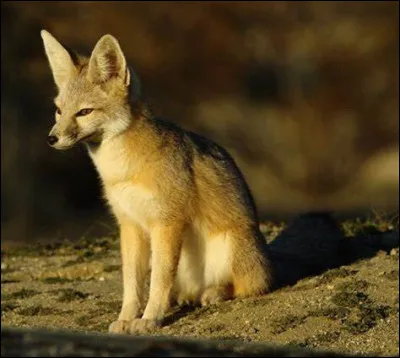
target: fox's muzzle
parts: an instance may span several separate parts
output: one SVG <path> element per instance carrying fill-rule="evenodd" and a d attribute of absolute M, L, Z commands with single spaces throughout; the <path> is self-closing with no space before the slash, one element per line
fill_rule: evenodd
<path fill-rule="evenodd" d="M 67 120 L 60 120 L 54 125 L 49 134 L 47 138 L 47 143 L 52 147 L 56 149 L 62 150 L 70 148 L 76 144 L 78 138 L 79 132 L 77 125 L 73 121 Z"/>
<path fill-rule="evenodd" d="M 49 135 L 47 138 L 47 143 L 51 146 L 52 146 L 56 143 L 58 142 L 58 137 L 53 135 Z"/>
<path fill-rule="evenodd" d="M 55 131 L 51 131 L 47 138 L 47 142 L 52 148 L 60 150 L 65 150 L 70 148 L 74 146 L 79 143 L 84 142 L 91 139 L 96 136 L 96 133 L 91 133 L 84 135 L 77 135 L 77 134 L 65 136 L 60 136 L 53 132 Z"/>

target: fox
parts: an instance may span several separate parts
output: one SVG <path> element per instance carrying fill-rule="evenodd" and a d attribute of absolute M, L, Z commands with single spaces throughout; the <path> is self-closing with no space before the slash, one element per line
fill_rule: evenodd
<path fill-rule="evenodd" d="M 43 29 L 41 33 L 45 51 L 58 93 L 55 99 L 55 122 L 47 137 L 47 144 L 57 150 L 67 150 L 80 143 L 84 145 L 98 173 L 104 198 L 119 229 L 123 289 L 122 306 L 117 320 L 109 324 L 108 332 L 118 334 L 143 334 L 161 327 L 172 305 L 209 305 L 232 299 L 263 295 L 271 291 L 273 283 L 273 271 L 266 241 L 259 228 L 259 219 L 254 199 L 245 178 L 228 151 L 210 139 L 182 128 L 168 120 L 154 116 L 143 98 L 140 79 L 129 65 L 117 39 L 109 34 L 102 36 L 95 45 L 89 57 L 85 56 L 62 45 L 53 35 Z M 150 281 L 147 303 L 145 302 L 146 280 L 150 273 Z"/>

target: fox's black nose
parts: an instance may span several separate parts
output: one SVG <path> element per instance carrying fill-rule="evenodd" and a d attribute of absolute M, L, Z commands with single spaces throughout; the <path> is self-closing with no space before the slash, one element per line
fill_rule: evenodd
<path fill-rule="evenodd" d="M 52 146 L 53 145 L 56 143 L 57 143 L 58 139 L 56 136 L 51 135 L 47 137 L 47 143 Z"/>

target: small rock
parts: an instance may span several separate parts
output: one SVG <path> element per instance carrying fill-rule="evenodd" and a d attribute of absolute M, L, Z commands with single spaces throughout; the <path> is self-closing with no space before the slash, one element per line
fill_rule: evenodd
<path fill-rule="evenodd" d="M 379 250 L 376 255 L 376 256 L 381 257 L 387 256 L 387 252 L 383 250 Z"/>
<path fill-rule="evenodd" d="M 393 248 L 392 250 L 391 248 L 390 255 L 393 256 L 398 255 L 399 253 L 399 248 Z"/>
<path fill-rule="evenodd" d="M 9 265 L 5 263 L 1 263 L 1 270 L 6 270 L 9 266 Z"/>
<path fill-rule="evenodd" d="M 99 278 L 99 281 L 104 281 L 105 279 L 103 276 Z"/>

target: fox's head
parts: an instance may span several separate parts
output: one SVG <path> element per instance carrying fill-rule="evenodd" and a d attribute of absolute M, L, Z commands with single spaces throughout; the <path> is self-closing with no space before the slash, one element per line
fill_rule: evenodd
<path fill-rule="evenodd" d="M 80 142 L 91 141 L 99 142 L 122 132 L 129 126 L 131 119 L 130 99 L 132 95 L 137 97 L 139 93 L 139 83 L 133 72 L 129 70 L 126 60 L 117 40 L 112 35 L 105 35 L 96 44 L 89 59 L 69 51 L 64 47 L 48 32 L 42 29 L 41 34 L 44 44 L 45 50 L 53 75 L 55 83 L 58 89 L 58 94 L 54 101 L 56 106 L 55 117 L 55 123 L 49 134 L 47 141 L 53 147 L 57 149 L 68 149 Z"/>

